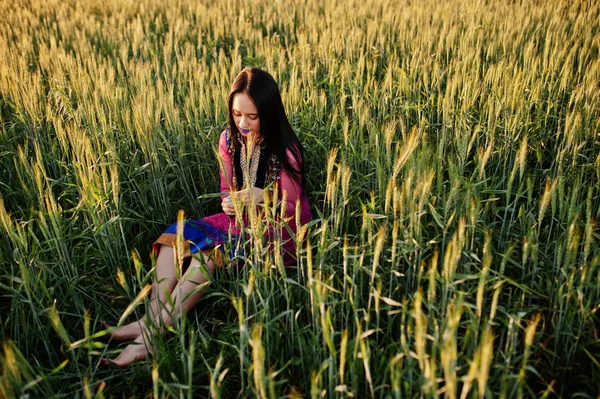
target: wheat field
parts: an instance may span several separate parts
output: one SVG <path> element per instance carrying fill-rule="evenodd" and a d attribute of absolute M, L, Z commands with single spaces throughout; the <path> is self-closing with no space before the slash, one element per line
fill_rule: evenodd
<path fill-rule="evenodd" d="M 197 398 L 407 398 L 465 398 L 598 397 L 600 393 L 600 69 L 600 7 L 596 1 L 370 0 L 261 0 L 171 1 L 13 0 L 0 3 L 0 398 Z M 155 342 L 155 356 L 123 370 L 98 366 L 101 356 L 113 356 L 123 347 L 105 342 L 100 320 L 124 323 L 144 314 L 147 298 L 142 294 L 154 275 L 149 244 L 178 217 L 200 218 L 219 210 L 215 145 L 226 123 L 228 87 L 244 65 L 267 69 L 279 83 L 287 113 L 304 146 L 313 222 L 298 231 L 298 267 L 285 269 L 280 256 L 265 249 L 260 222 L 247 228 L 245 268 L 220 268 L 199 305 Z"/>

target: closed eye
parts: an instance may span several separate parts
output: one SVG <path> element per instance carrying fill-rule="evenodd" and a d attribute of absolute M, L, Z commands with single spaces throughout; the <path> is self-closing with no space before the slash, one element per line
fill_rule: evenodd
<path fill-rule="evenodd" d="M 248 118 L 252 120 L 256 120 L 258 119 L 258 115 L 253 113 L 254 114 L 247 114 Z M 235 117 L 239 117 L 242 116 L 242 113 L 238 111 L 235 110 L 232 112 Z"/>

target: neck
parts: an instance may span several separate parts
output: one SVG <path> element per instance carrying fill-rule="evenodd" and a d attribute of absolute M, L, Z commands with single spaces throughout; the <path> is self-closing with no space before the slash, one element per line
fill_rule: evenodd
<path fill-rule="evenodd" d="M 240 135 L 244 144 L 248 147 L 252 147 L 260 142 L 260 134 L 254 133 L 255 132 L 251 132 L 246 136 Z"/>

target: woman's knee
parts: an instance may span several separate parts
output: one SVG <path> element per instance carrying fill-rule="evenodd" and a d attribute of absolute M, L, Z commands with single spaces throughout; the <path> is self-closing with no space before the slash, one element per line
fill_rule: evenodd
<path fill-rule="evenodd" d="M 162 253 L 164 257 L 168 255 L 172 257 L 174 251 L 173 247 L 167 245 L 161 244 L 158 248 L 158 253 L 159 257 Z"/>
<path fill-rule="evenodd" d="M 205 254 L 197 254 L 192 257 L 189 267 L 197 269 L 207 269 L 213 275 L 216 268 L 215 264 L 211 258 Z"/>

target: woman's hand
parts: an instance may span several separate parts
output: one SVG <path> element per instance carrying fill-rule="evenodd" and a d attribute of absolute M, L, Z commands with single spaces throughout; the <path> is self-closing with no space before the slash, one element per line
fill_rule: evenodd
<path fill-rule="evenodd" d="M 238 198 L 242 199 L 244 205 L 252 204 L 253 199 L 255 204 L 260 204 L 264 202 L 263 193 L 263 189 L 256 187 L 252 187 L 252 188 L 239 191 L 235 194 Z"/>
<path fill-rule="evenodd" d="M 242 205 L 246 206 L 252 203 L 252 201 L 257 204 L 261 204 L 264 200 L 264 196 L 263 189 L 255 187 L 250 188 L 242 190 L 235 192 L 231 192 L 229 196 L 223 199 L 221 205 L 224 213 L 230 216 L 235 216 L 235 207 L 233 203 L 235 201 L 239 201 Z"/>
<path fill-rule="evenodd" d="M 263 189 L 255 187 L 251 188 L 242 190 L 236 192 L 232 192 L 231 195 L 233 201 L 240 201 L 244 205 L 248 205 L 253 202 L 260 205 L 263 201 Z"/>
<path fill-rule="evenodd" d="M 223 199 L 221 204 L 223 212 L 229 216 L 234 216 L 235 214 L 235 209 L 230 196 L 228 196 Z"/>

